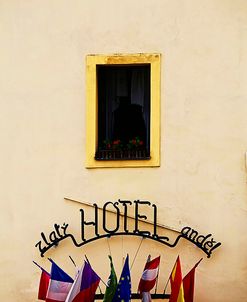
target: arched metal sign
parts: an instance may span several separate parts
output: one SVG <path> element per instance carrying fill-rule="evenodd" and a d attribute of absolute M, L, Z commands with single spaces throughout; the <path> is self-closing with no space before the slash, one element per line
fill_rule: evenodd
<path fill-rule="evenodd" d="M 103 232 L 100 232 L 99 223 L 99 208 L 97 204 L 93 204 L 94 210 L 94 219 L 91 221 L 86 221 L 84 209 L 80 209 L 80 235 L 82 241 L 78 242 L 73 234 L 69 230 L 69 224 L 65 223 L 61 225 L 55 223 L 52 231 L 48 235 L 41 231 L 41 238 L 35 245 L 39 250 L 41 257 L 51 248 L 58 245 L 63 239 L 70 238 L 76 247 L 81 247 L 89 243 L 103 238 L 107 238 L 115 236 L 137 236 L 153 240 L 172 248 L 176 247 L 176 246 L 181 239 L 188 240 L 202 250 L 209 259 L 213 251 L 221 245 L 221 243 L 214 240 L 211 234 L 204 235 L 192 228 L 188 226 L 183 227 L 173 242 L 170 241 L 169 237 L 165 236 L 161 236 L 158 234 L 157 213 L 157 206 L 148 201 L 134 200 L 136 201 L 120 200 L 120 199 L 116 202 L 106 202 L 102 209 L 102 226 Z M 145 230 L 139 230 L 139 222 L 144 222 L 148 219 L 146 215 L 141 214 L 143 207 L 149 207 L 152 211 L 153 215 L 152 220 L 152 232 Z M 114 228 L 110 229 L 107 223 L 107 214 L 109 208 L 114 209 L 110 211 L 115 213 L 115 224 Z M 134 207 L 134 227 L 130 229 L 129 222 L 130 217 L 128 215 L 130 207 Z M 94 229 L 94 236 L 88 238 L 86 235 L 86 228 L 89 226 Z M 123 216 L 123 224 L 120 223 L 120 216 Z"/>

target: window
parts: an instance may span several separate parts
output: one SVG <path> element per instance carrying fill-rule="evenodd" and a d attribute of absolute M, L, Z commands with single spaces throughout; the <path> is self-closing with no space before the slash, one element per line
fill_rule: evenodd
<path fill-rule="evenodd" d="M 136 54 L 134 55 L 91 55 L 87 56 L 87 106 L 86 167 L 90 168 L 103 167 L 159 166 L 160 122 L 160 54 Z"/>
<path fill-rule="evenodd" d="M 97 160 L 131 160 L 150 159 L 150 64 L 144 65 L 98 65 L 96 70 L 97 74 L 98 98 L 98 122 L 97 129 L 98 137 L 95 158 Z"/>

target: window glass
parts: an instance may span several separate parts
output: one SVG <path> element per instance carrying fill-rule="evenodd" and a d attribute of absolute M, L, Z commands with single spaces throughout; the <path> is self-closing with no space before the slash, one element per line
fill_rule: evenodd
<path fill-rule="evenodd" d="M 150 159 L 150 64 L 140 65 L 117 66 L 115 65 L 97 65 L 98 106 L 98 139 L 95 159 L 99 160 L 122 159 Z"/>

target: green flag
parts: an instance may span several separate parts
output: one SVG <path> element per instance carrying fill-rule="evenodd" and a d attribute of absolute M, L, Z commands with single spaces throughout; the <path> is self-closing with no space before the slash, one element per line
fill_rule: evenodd
<path fill-rule="evenodd" d="M 112 302 L 112 300 L 116 291 L 117 285 L 117 279 L 111 256 L 109 256 L 111 268 L 111 272 L 108 280 L 107 285 L 104 296 L 103 302 Z"/>

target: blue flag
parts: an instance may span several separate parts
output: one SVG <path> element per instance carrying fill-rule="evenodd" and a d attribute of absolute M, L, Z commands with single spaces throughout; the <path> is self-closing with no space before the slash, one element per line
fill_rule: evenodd
<path fill-rule="evenodd" d="M 121 277 L 120 277 L 116 292 L 112 301 L 113 302 L 127 302 L 131 301 L 131 282 L 129 264 L 129 256 L 127 255 L 122 272 Z"/>

